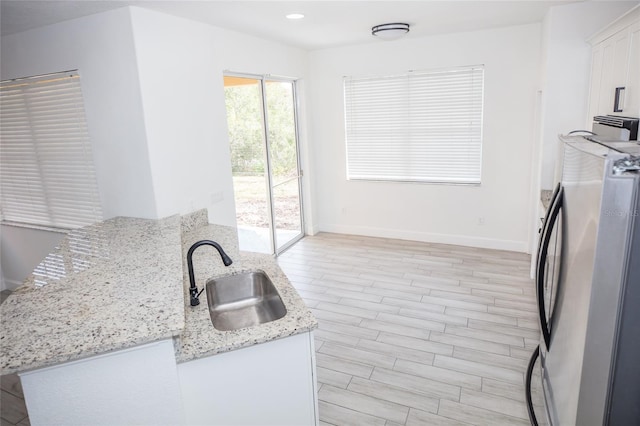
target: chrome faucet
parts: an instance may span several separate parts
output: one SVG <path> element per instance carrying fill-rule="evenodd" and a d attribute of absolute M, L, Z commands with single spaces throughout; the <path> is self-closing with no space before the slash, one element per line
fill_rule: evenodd
<path fill-rule="evenodd" d="M 200 304 L 199 298 L 200 294 L 204 291 L 205 287 L 203 287 L 199 293 L 195 283 L 192 256 L 194 251 L 199 247 L 203 245 L 210 245 L 217 249 L 225 266 L 231 265 L 233 261 L 224 251 L 222 247 L 217 242 L 210 240 L 202 240 L 193 244 L 188 251 L 187 256 L 187 261 L 190 285 L 189 289 L 190 297 L 190 306 L 196 306 Z"/>

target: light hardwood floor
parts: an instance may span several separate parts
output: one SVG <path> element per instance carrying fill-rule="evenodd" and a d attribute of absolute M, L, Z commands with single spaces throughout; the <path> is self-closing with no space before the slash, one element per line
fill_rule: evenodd
<path fill-rule="evenodd" d="M 518 253 L 454 246 L 332 234 L 321 234 L 305 238 L 281 256 L 277 261 L 318 319 L 319 327 L 315 332 L 321 425 L 529 425 L 524 400 L 524 374 L 528 360 L 539 340 L 533 282 L 529 278 L 529 255 Z M 4 375 L 2 382 L 2 425 L 28 424 L 27 414 L 20 411 L 19 385 Z M 7 403 L 13 404 L 14 409 L 8 411 Z"/>
<path fill-rule="evenodd" d="M 304 239 L 281 256 L 278 262 L 318 319 L 320 327 L 315 331 L 317 359 L 321 424 L 402 425 L 529 425 L 524 400 L 524 376 L 529 358 L 539 339 L 533 281 L 529 279 L 530 258 L 527 254 L 464 247 L 332 234 L 320 234 Z"/>

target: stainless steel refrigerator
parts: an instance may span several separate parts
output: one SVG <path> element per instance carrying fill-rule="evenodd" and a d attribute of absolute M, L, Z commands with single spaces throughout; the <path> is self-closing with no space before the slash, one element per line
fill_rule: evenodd
<path fill-rule="evenodd" d="M 575 137 L 563 137 L 564 151 L 562 178 L 555 191 L 543 225 L 537 257 L 536 285 L 541 334 L 540 344 L 532 356 L 527 375 L 527 398 L 532 424 L 537 424 L 531 400 L 531 379 L 534 368 L 540 370 L 546 419 L 552 426 L 587 425 L 640 425 L 640 158 L 624 152 L 637 149 L 636 143 L 602 144 Z M 540 362 L 534 363 L 539 354 Z"/>

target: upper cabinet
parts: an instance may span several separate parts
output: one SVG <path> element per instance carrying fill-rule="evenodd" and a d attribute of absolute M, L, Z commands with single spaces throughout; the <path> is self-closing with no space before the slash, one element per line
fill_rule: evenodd
<path fill-rule="evenodd" d="M 589 112 L 588 120 L 590 123 L 594 116 L 607 114 L 625 116 L 640 117 L 640 6 L 633 9 L 592 37 L 589 41 L 592 46 L 592 55 Z"/>

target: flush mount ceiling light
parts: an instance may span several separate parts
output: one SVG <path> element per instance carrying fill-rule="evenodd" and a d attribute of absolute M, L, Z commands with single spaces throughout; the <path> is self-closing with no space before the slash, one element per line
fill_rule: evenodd
<path fill-rule="evenodd" d="M 295 20 L 304 18 L 304 14 L 298 13 L 293 13 L 286 15 L 287 20 L 288 19 Z"/>
<path fill-rule="evenodd" d="M 383 24 L 372 27 L 372 35 L 376 36 L 384 40 L 394 40 L 398 39 L 404 35 L 409 32 L 410 25 L 406 23 L 390 23 L 386 24 Z"/>

